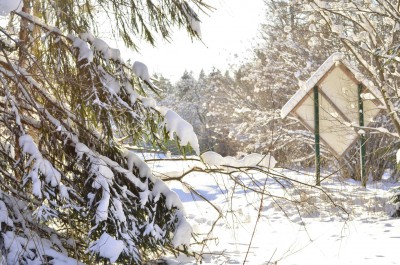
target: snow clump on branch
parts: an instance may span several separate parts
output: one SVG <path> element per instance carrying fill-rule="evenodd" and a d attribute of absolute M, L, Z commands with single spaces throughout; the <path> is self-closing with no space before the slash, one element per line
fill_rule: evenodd
<path fill-rule="evenodd" d="M 197 137 L 193 129 L 193 126 L 186 121 L 182 118 L 175 112 L 171 110 L 167 110 L 165 114 L 165 120 L 166 128 L 170 135 L 172 141 L 174 132 L 176 133 L 180 140 L 180 145 L 185 146 L 189 143 L 198 156 L 200 153 L 199 145 Z"/>
<path fill-rule="evenodd" d="M 197 14 L 196 13 L 190 6 L 186 4 L 184 10 L 190 27 L 201 39 L 201 32 L 200 21 Z"/>
<path fill-rule="evenodd" d="M 105 232 L 101 235 L 100 239 L 92 243 L 89 249 L 92 252 L 99 253 L 100 257 L 108 258 L 112 263 L 116 261 L 125 247 L 123 241 L 114 239 L 114 238 Z"/>

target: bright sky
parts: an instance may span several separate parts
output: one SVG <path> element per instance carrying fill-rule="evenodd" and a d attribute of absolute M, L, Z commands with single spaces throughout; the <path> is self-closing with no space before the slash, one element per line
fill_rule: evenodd
<path fill-rule="evenodd" d="M 152 73 L 160 73 L 173 81 L 179 80 L 185 70 L 193 71 L 196 77 L 202 68 L 208 73 L 214 67 L 223 70 L 229 69 L 231 64 L 237 64 L 245 58 L 249 56 L 251 47 L 256 46 L 258 34 L 260 27 L 260 23 L 264 21 L 264 7 L 263 0 L 209 0 L 206 2 L 218 9 L 208 15 L 200 14 L 202 38 L 203 43 L 197 40 L 191 40 L 187 33 L 183 29 L 175 33 L 171 43 L 162 42 L 158 44 L 157 49 L 147 45 L 141 47 L 141 54 L 132 56 L 136 60 L 144 62 Z"/>
<path fill-rule="evenodd" d="M 207 3 L 217 9 L 213 12 L 209 12 L 208 16 L 200 13 L 202 37 L 202 42 L 198 40 L 191 40 L 188 34 L 184 29 L 176 30 L 171 43 L 163 41 L 155 48 L 147 44 L 141 44 L 140 54 L 129 54 L 124 58 L 130 58 L 145 63 L 148 67 L 151 73 L 160 73 L 173 81 L 177 81 L 182 75 L 185 70 L 192 71 L 196 77 L 202 68 L 208 73 L 214 67 L 223 71 L 229 69 L 233 65 L 237 65 L 247 57 L 251 56 L 251 48 L 255 46 L 258 42 L 260 25 L 265 19 L 265 9 L 263 0 L 206 0 Z M 111 46 L 118 47 L 112 40 L 107 38 L 107 34 L 100 37 L 108 41 Z M 108 25 L 103 25 L 107 28 Z"/>

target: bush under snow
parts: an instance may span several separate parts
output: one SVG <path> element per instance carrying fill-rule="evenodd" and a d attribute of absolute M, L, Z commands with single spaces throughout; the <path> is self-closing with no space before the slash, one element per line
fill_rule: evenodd
<path fill-rule="evenodd" d="M 389 200 L 387 203 L 387 211 L 390 217 L 400 217 L 400 188 L 394 188 L 389 191 L 390 195 Z"/>

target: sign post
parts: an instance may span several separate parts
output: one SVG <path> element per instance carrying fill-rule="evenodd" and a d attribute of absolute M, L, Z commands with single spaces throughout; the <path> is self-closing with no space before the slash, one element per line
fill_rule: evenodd
<path fill-rule="evenodd" d="M 320 187 L 320 146 L 319 117 L 319 99 L 318 86 L 314 86 L 314 125 L 315 145 L 315 165 L 316 185 Z"/>
<path fill-rule="evenodd" d="M 384 103 L 382 96 L 378 88 L 373 85 L 366 77 L 349 62 L 345 58 L 344 54 L 340 53 L 335 53 L 329 57 L 301 87 L 281 109 L 281 117 L 284 118 L 290 114 L 298 120 L 309 130 L 315 134 L 315 163 L 316 185 L 321 185 L 320 158 L 320 143 L 324 144 L 337 158 L 344 156 L 349 149 L 359 140 L 360 144 L 361 184 L 365 187 L 367 182 L 365 163 L 366 163 L 365 134 L 362 129 L 379 114 Z"/>
<path fill-rule="evenodd" d="M 366 152 L 365 141 L 365 132 L 362 132 L 360 136 L 360 168 L 361 182 L 363 187 L 366 187 L 367 177 L 366 178 L 365 161 Z M 359 126 L 360 126 L 361 131 L 363 126 L 364 128 L 364 115 L 363 100 L 361 96 L 363 88 L 363 86 L 360 82 L 358 85 L 358 102 L 359 122 Z"/>

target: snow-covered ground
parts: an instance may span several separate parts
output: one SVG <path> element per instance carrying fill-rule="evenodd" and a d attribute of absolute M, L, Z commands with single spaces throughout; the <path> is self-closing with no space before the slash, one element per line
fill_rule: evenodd
<path fill-rule="evenodd" d="M 189 188 L 177 181 L 169 182 L 169 186 L 179 195 L 185 207 L 188 219 L 197 235 L 197 240 L 209 239 L 207 247 L 193 245 L 192 249 L 203 250 L 203 264 L 326 264 L 400 264 L 400 219 L 390 218 L 386 212 L 389 189 L 400 185 L 389 180 L 368 183 L 367 189 L 362 188 L 359 182 L 352 180 L 341 180 L 334 175 L 322 181 L 322 190 L 280 178 L 258 174 L 252 175 L 245 174 L 235 175 L 236 183 L 227 176 L 215 174 L 193 173 L 186 176 L 183 181 L 197 190 L 209 203 L 189 192 Z M 154 172 L 175 173 L 190 168 L 193 162 L 155 162 L 151 165 Z M 310 172 L 298 172 L 275 168 L 275 173 L 301 182 L 313 184 L 314 180 Z M 196 264 L 200 262 L 191 258 L 179 257 L 168 259 L 170 264 Z M 261 194 L 255 191 L 261 191 L 265 188 L 265 194 L 261 205 Z M 217 209 L 223 214 L 219 219 Z M 242 183 L 250 188 L 241 188 Z"/>

